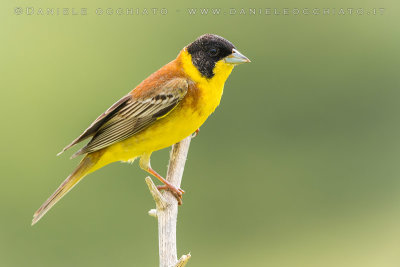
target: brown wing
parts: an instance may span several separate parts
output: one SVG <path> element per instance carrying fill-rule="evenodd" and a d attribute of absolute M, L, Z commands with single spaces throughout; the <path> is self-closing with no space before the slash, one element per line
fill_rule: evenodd
<path fill-rule="evenodd" d="M 113 116 L 124 106 L 125 106 L 126 102 L 130 100 L 131 96 L 130 95 L 126 95 L 115 103 L 108 109 L 95 120 L 83 133 L 68 145 L 60 152 L 56 155 L 61 155 L 62 153 L 70 148 L 76 144 L 86 139 L 91 136 L 93 136 L 100 127 Z"/>
<path fill-rule="evenodd" d="M 60 154 L 74 145 L 92 135 L 93 137 L 88 144 L 71 157 L 75 157 L 79 155 L 93 152 L 101 149 L 128 138 L 148 127 L 159 118 L 163 117 L 175 107 L 186 94 L 188 88 L 188 84 L 186 80 L 182 78 L 176 78 L 166 82 L 157 88 L 151 88 L 152 92 L 144 98 L 134 97 L 129 94 L 117 102 L 104 113 L 100 116 L 76 139 L 59 153 Z"/>

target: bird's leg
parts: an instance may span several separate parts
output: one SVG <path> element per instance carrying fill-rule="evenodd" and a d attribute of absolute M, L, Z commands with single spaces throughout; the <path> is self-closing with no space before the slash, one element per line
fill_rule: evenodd
<path fill-rule="evenodd" d="M 157 178 L 158 179 L 165 185 L 163 186 L 158 186 L 156 187 L 160 190 L 169 190 L 174 194 L 178 201 L 178 204 L 181 205 L 182 203 L 182 194 L 185 193 L 182 189 L 176 187 L 170 183 L 166 180 L 153 169 L 151 168 L 150 161 L 150 157 L 149 153 L 141 156 L 140 163 L 139 162 L 140 167 Z"/>
<path fill-rule="evenodd" d="M 192 138 L 194 138 L 199 134 L 200 128 L 199 128 L 192 134 Z"/>
<path fill-rule="evenodd" d="M 182 205 L 182 194 L 185 193 L 182 189 L 176 187 L 170 183 L 166 180 L 154 170 L 150 167 L 149 167 L 147 171 L 148 172 L 160 180 L 164 185 L 162 186 L 158 186 L 156 187 L 160 190 L 169 190 L 173 193 L 176 198 L 178 202 L 178 205 Z"/>
<path fill-rule="evenodd" d="M 163 190 L 164 189 L 169 189 L 174 192 L 178 194 L 181 197 L 183 193 L 185 193 L 183 189 L 177 188 L 166 180 L 153 169 L 150 167 L 147 171 L 154 176 L 160 180 L 164 185 L 165 186 L 159 186 L 158 188 Z"/>

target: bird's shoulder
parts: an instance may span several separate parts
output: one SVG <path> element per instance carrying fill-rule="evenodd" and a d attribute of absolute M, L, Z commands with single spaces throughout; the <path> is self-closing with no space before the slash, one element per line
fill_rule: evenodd
<path fill-rule="evenodd" d="M 158 70 L 152 74 L 144 80 L 135 88 L 129 93 L 133 99 L 143 100 L 152 98 L 158 95 L 171 94 L 175 94 L 179 95 L 183 94 L 188 90 L 189 86 L 192 82 L 191 81 L 183 70 L 180 63 L 178 59 L 175 59 Z"/>

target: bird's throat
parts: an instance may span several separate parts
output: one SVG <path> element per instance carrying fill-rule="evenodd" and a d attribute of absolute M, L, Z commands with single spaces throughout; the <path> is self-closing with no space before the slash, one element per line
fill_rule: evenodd
<path fill-rule="evenodd" d="M 192 61 L 192 57 L 187 51 L 186 49 L 183 49 L 177 58 L 181 63 L 185 73 L 188 75 L 191 80 L 200 85 L 215 87 L 220 88 L 218 87 L 223 87 L 225 82 L 229 76 L 232 71 L 234 66 L 232 64 L 228 64 L 221 60 L 216 63 L 213 71 L 214 75 L 212 78 L 208 78 L 201 74 L 201 73 L 195 66 Z"/>

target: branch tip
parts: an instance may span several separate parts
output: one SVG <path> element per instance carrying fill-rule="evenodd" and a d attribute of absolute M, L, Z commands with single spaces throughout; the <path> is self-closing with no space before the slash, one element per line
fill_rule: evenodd
<path fill-rule="evenodd" d="M 157 218 L 157 210 L 156 209 L 152 209 L 147 213 L 151 216 Z"/>
<path fill-rule="evenodd" d="M 182 256 L 174 267 L 182 267 L 186 266 L 187 263 L 191 257 L 191 254 L 189 253 L 186 255 L 184 255 Z"/>

